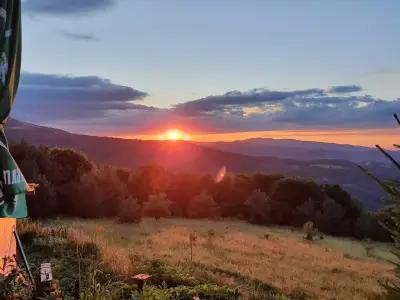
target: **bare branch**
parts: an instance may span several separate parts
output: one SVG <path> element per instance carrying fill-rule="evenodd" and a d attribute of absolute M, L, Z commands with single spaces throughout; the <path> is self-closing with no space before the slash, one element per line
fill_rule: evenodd
<path fill-rule="evenodd" d="M 375 146 L 391 161 L 399 170 L 400 168 L 400 164 L 388 153 L 381 147 L 378 145 Z"/>
<path fill-rule="evenodd" d="M 394 117 L 400 126 L 400 120 L 397 114 L 395 113 L 394 112 Z"/>

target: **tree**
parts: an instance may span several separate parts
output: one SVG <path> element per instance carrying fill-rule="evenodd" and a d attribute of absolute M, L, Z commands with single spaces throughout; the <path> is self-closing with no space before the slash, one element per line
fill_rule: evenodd
<path fill-rule="evenodd" d="M 390 235 L 386 229 L 379 223 L 379 220 L 375 214 L 368 212 L 363 212 L 359 217 L 356 222 L 354 228 L 354 236 L 359 239 L 363 239 L 367 238 L 378 241 L 382 241 L 387 242 L 391 240 Z"/>
<path fill-rule="evenodd" d="M 161 166 L 153 164 L 155 165 L 150 165 L 141 167 L 136 170 L 135 174 L 130 175 L 129 184 L 130 194 L 134 195 L 141 203 L 146 201 L 148 199 L 149 195 L 153 195 L 165 192 L 169 184 L 170 178 L 170 173 Z"/>
<path fill-rule="evenodd" d="M 150 195 L 148 201 L 144 204 L 143 211 L 144 214 L 149 217 L 153 217 L 158 221 L 160 218 L 165 217 L 169 217 L 171 214 L 169 207 L 170 207 L 170 201 L 167 199 L 166 194 L 161 193 L 161 194 Z"/>
<path fill-rule="evenodd" d="M 81 178 L 82 182 L 84 178 L 88 181 L 92 181 L 92 198 L 96 197 L 95 201 L 100 203 L 99 209 L 96 209 L 97 213 L 103 216 L 107 217 L 118 216 L 119 214 L 121 203 L 124 199 L 128 197 L 127 184 L 123 181 L 121 181 L 118 175 L 118 171 L 115 167 L 107 166 L 96 166 L 93 171 L 86 175 Z"/>
<path fill-rule="evenodd" d="M 205 192 L 202 192 L 202 193 L 194 197 L 190 202 L 188 208 L 188 216 L 192 218 L 208 218 L 215 217 L 219 214 L 218 213 L 219 208 L 217 204 L 214 200 L 213 197 Z"/>
<path fill-rule="evenodd" d="M 40 174 L 32 181 L 40 185 L 35 193 L 35 197 L 29 203 L 28 210 L 29 208 L 29 216 L 34 218 L 47 217 L 53 216 L 53 214 L 57 212 L 58 208 L 58 198 L 56 197 L 56 193 L 53 185 L 49 182 L 45 176 Z"/>
<path fill-rule="evenodd" d="M 170 179 L 170 184 L 167 191 L 168 199 L 174 204 L 170 207 L 173 211 L 175 216 L 186 216 L 186 212 L 188 211 L 188 207 L 190 200 L 194 198 L 196 195 L 200 194 L 204 187 L 203 180 L 199 174 L 186 172 L 180 172 L 172 175 Z"/>
<path fill-rule="evenodd" d="M 325 193 L 332 199 L 339 204 L 344 207 L 346 211 L 345 215 L 346 219 L 352 220 L 354 224 L 361 214 L 363 209 L 362 208 L 362 204 L 359 202 L 354 200 L 349 193 L 345 191 L 338 185 L 332 185 L 326 184 L 322 186 Z"/>
<path fill-rule="evenodd" d="M 315 204 L 317 209 L 321 206 L 324 194 L 319 185 L 312 181 L 302 178 L 295 177 L 293 178 L 284 178 L 276 181 L 271 190 L 271 215 L 274 223 L 284 225 L 290 225 L 293 219 L 293 213 L 298 205 L 300 205 L 311 199 Z"/>
<path fill-rule="evenodd" d="M 316 217 L 316 223 L 318 227 L 322 232 L 331 234 L 342 235 L 349 235 L 353 233 L 353 228 L 349 225 L 349 220 L 345 218 L 346 211 L 344 207 L 332 199 L 327 197 L 323 202 L 322 210 L 317 212 Z"/>
<path fill-rule="evenodd" d="M 124 223 L 140 223 L 140 222 L 142 218 L 142 212 L 141 207 L 136 199 L 132 197 L 125 197 L 124 199 L 120 201 L 119 211 L 118 215 L 119 219 L 119 222 Z"/>
<path fill-rule="evenodd" d="M 253 180 L 256 189 L 260 189 L 263 192 L 267 193 L 267 195 L 270 194 L 275 182 L 284 178 L 285 177 L 281 174 L 259 174 L 259 173 L 254 175 Z"/>
<path fill-rule="evenodd" d="M 248 208 L 249 213 L 250 217 L 250 221 L 254 223 L 266 223 L 268 216 L 270 212 L 270 200 L 266 193 L 259 190 L 254 190 L 245 203 Z"/>
<path fill-rule="evenodd" d="M 316 211 L 315 209 L 315 205 L 314 200 L 310 199 L 297 206 L 293 213 L 293 219 L 292 224 L 295 226 L 300 226 L 306 222 L 310 220 L 315 220 Z"/>
<path fill-rule="evenodd" d="M 395 250 L 394 252 L 400 261 L 400 182 L 396 180 L 388 181 L 383 181 L 376 177 L 361 166 L 359 167 L 378 183 L 388 195 L 387 204 L 380 212 L 380 217 L 383 225 L 391 234 L 394 241 Z M 400 264 L 396 264 L 396 280 L 386 285 L 387 291 L 387 299 L 395 300 L 396 299 L 400 299 Z M 379 151 L 391 161 L 396 168 L 400 171 L 400 163 L 394 159 L 391 155 L 378 145 L 376 145 Z M 400 126 L 400 120 L 395 113 L 394 117 Z M 400 145 L 395 144 L 394 146 L 400 149 Z"/>
<path fill-rule="evenodd" d="M 254 189 L 252 178 L 248 176 L 237 175 L 227 174 L 222 181 L 215 183 L 211 190 L 211 194 L 212 194 L 220 209 L 220 215 L 224 217 L 233 217 L 244 218 L 246 214 L 247 207 L 245 203 L 247 199 L 251 193 Z"/>
<path fill-rule="evenodd" d="M 49 159 L 52 163 L 52 167 L 48 179 L 53 182 L 57 184 L 69 183 L 73 181 L 77 181 L 82 175 L 88 172 L 92 169 L 92 165 L 85 155 L 70 149 L 54 148 L 50 148 L 48 152 Z"/>

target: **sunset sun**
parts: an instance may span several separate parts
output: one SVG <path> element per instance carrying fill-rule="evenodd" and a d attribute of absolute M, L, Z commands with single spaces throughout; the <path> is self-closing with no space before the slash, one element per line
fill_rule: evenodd
<path fill-rule="evenodd" d="M 190 135 L 184 132 L 179 129 L 169 129 L 164 133 L 160 135 L 160 140 L 178 141 L 183 140 L 191 140 Z"/>

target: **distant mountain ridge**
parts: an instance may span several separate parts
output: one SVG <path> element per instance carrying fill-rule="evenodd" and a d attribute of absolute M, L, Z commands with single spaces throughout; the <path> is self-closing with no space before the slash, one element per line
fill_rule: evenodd
<path fill-rule="evenodd" d="M 376 149 L 367 147 L 342 144 L 329 143 L 306 141 L 302 141 L 289 139 L 256 138 L 252 139 L 228 142 L 215 142 L 197 143 L 200 145 L 211 147 L 223 151 L 227 151 L 246 155 L 257 156 L 271 156 L 283 158 L 302 160 L 329 159 L 347 160 L 358 163 L 371 161 L 382 162 L 388 162 L 386 158 Z M 400 159 L 400 151 L 391 151 L 390 153 L 395 157 Z"/>
<path fill-rule="evenodd" d="M 339 184 L 356 198 L 363 202 L 367 208 L 374 210 L 381 207 L 384 194 L 381 190 L 373 181 L 360 171 L 355 163 L 344 160 L 320 159 L 308 160 L 279 158 L 270 156 L 253 156 L 215 149 L 213 143 L 206 143 L 130 140 L 124 139 L 73 134 L 63 130 L 50 128 L 31 124 L 15 120 L 10 120 L 6 127 L 7 134 L 11 142 L 19 142 L 23 140 L 35 145 L 40 145 L 64 147 L 75 149 L 84 152 L 94 160 L 124 168 L 135 168 L 149 164 L 159 164 L 173 171 L 201 172 L 215 175 L 222 166 L 226 167 L 228 172 L 239 173 L 253 173 L 257 172 L 270 173 L 281 173 L 285 175 L 309 177 L 320 183 Z M 372 161 L 367 163 L 369 168 L 373 173 L 382 178 L 395 178 L 397 174 L 390 164 Z"/>

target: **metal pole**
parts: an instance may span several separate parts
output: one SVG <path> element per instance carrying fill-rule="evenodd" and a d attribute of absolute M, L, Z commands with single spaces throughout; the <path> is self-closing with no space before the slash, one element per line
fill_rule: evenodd
<path fill-rule="evenodd" d="M 18 234 L 16 230 L 14 229 L 13 231 L 15 238 L 16 239 L 18 248 L 22 256 L 24 264 L 26 268 L 31 281 L 35 286 L 35 282 L 26 256 L 21 242 Z"/>

